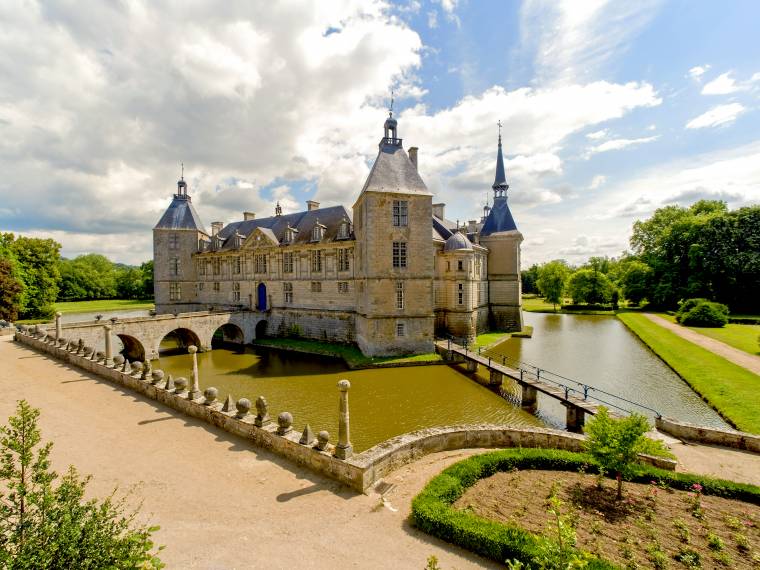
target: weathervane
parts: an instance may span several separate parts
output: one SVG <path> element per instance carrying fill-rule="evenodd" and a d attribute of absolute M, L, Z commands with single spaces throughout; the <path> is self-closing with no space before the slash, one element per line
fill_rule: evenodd
<path fill-rule="evenodd" d="M 497 121 L 498 129 L 498 133 L 499 143 L 501 143 L 501 131 L 502 125 L 500 120 Z"/>
<path fill-rule="evenodd" d="M 185 163 L 181 162 L 181 180 L 184 180 L 184 164 Z"/>
<path fill-rule="evenodd" d="M 389 116 L 392 117 L 393 108 L 394 100 L 394 92 L 392 89 L 391 93 L 391 97 L 389 111 Z"/>

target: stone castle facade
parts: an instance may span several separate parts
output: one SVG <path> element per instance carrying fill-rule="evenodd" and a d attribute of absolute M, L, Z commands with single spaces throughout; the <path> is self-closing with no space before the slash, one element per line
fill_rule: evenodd
<path fill-rule="evenodd" d="M 297 335 L 313 339 L 356 343 L 365 355 L 389 355 L 432 352 L 435 335 L 450 335 L 461 341 L 488 329 L 521 330 L 520 247 L 523 237 L 517 229 L 507 203 L 507 186 L 499 135 L 493 207 L 485 206 L 483 218 L 462 226 L 447 219 L 444 204 L 436 204 L 417 170 L 417 149 L 412 146 L 407 154 L 397 133 L 398 123 L 391 115 L 385 122 L 378 156 L 352 210 L 339 206 L 322 208 L 318 202 L 308 201 L 306 211 L 284 214 L 277 203 L 274 216 L 260 218 L 246 211 L 242 220 L 227 224 L 213 222 L 209 235 L 192 204 L 185 181 L 180 180 L 172 202 L 154 229 L 155 307 L 159 314 L 206 310 L 247 310 L 258 322 L 256 335 Z"/>

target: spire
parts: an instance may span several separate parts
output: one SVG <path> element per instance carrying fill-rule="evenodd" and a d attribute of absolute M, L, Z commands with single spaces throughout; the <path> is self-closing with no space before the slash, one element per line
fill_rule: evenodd
<path fill-rule="evenodd" d="M 499 129 L 498 140 L 497 162 L 496 167 L 495 179 L 492 187 L 494 191 L 494 198 L 506 197 L 506 192 L 509 187 L 506 181 L 505 171 L 503 159 L 501 133 L 501 121 L 499 120 L 497 124 Z"/>
<path fill-rule="evenodd" d="M 397 130 L 398 122 L 393 116 L 393 106 L 394 102 L 393 91 L 391 93 L 391 98 L 389 110 L 389 115 L 384 124 L 384 137 L 381 142 L 381 146 L 386 145 L 401 146 L 402 141 L 397 136 Z"/>
<path fill-rule="evenodd" d="M 187 198 L 187 185 L 184 179 L 184 164 L 185 163 L 181 162 L 181 177 L 177 184 L 178 189 L 176 197 L 182 197 Z"/>

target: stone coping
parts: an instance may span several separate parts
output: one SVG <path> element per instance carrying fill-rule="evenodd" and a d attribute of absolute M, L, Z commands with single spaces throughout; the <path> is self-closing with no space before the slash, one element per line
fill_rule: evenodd
<path fill-rule="evenodd" d="M 225 409 L 220 401 L 207 402 L 203 396 L 193 399 L 186 389 L 179 390 L 168 378 L 153 384 L 151 375 L 142 379 L 140 372 L 126 372 L 105 364 L 91 355 L 78 354 L 78 347 L 62 348 L 44 334 L 20 331 L 16 333 L 16 341 L 139 393 L 187 415 L 249 440 L 256 446 L 270 451 L 323 475 L 339 481 L 360 492 L 365 492 L 389 473 L 428 454 L 441 451 L 473 448 L 539 447 L 581 451 L 585 436 L 548 428 L 518 427 L 488 424 L 470 424 L 428 428 L 396 436 L 345 460 L 336 458 L 332 444 L 320 451 L 313 443 L 300 444 L 301 432 L 294 430 L 279 435 L 276 423 L 270 421 L 259 427 L 254 424 L 255 416 L 247 412 L 251 405 L 248 401 L 242 414 L 234 409 L 234 404 Z M 653 458 L 659 462 L 658 466 L 670 469 L 675 469 L 675 461 Z"/>
<path fill-rule="evenodd" d="M 683 440 L 727 447 L 750 451 L 756 453 L 760 453 L 760 435 L 728 429 L 711 428 L 683 422 L 670 418 L 661 417 L 656 419 L 656 428 L 661 431 Z"/>
<path fill-rule="evenodd" d="M 136 323 L 149 321 L 152 322 L 157 321 L 190 318 L 201 316 L 220 316 L 233 314 L 236 311 L 223 311 L 203 311 L 176 313 L 178 314 L 168 313 L 158 314 L 150 316 L 134 317 L 117 317 L 117 324 L 130 323 Z M 78 328 L 90 326 L 102 326 L 106 324 L 110 324 L 110 319 L 105 318 L 98 321 L 94 319 L 83 321 L 73 321 L 60 324 L 64 330 L 68 328 Z"/>

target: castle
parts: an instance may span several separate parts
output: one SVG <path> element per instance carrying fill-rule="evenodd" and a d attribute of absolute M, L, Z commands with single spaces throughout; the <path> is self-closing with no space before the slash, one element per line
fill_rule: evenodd
<path fill-rule="evenodd" d="M 239 310 L 256 312 L 255 318 L 268 317 L 257 325 L 256 335 L 297 335 L 313 339 L 356 343 L 364 354 L 372 356 L 431 352 L 436 335 L 450 335 L 457 339 L 470 341 L 480 332 L 491 329 L 516 331 L 522 329 L 520 269 L 520 249 L 522 237 L 509 210 L 501 141 L 499 134 L 493 206 L 484 208 L 483 217 L 462 226 L 445 218 L 445 204 L 432 204 L 432 196 L 417 171 L 418 148 L 410 147 L 408 155 L 397 135 L 398 124 L 391 112 L 384 124 L 378 155 L 351 213 L 342 206 L 321 207 L 317 201 L 307 201 L 307 210 L 285 215 L 277 203 L 274 216 L 259 218 L 252 212 L 243 212 L 243 219 L 226 225 L 214 221 L 208 234 L 189 197 L 186 182 L 182 178 L 170 205 L 153 230 L 156 312 L 171 313 L 207 310 Z"/>

